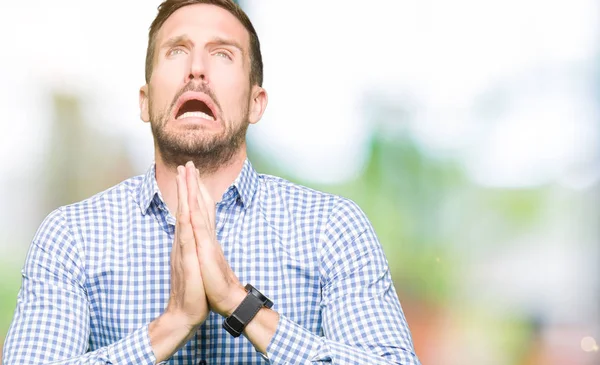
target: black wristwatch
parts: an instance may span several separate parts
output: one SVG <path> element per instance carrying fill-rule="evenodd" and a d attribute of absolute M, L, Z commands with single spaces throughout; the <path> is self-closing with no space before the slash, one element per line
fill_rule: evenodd
<path fill-rule="evenodd" d="M 245 289 L 247 291 L 247 295 L 241 303 L 230 316 L 225 319 L 223 323 L 223 328 L 229 332 L 234 337 L 239 337 L 248 323 L 252 320 L 257 313 L 262 307 L 271 308 L 273 304 L 273 302 L 261 293 L 250 284 L 246 284 Z"/>

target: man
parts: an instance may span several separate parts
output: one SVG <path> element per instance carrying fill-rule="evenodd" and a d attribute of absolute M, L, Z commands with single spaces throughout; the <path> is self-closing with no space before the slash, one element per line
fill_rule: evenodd
<path fill-rule="evenodd" d="M 267 106 L 267 93 L 262 87 L 262 62 L 257 34 L 245 13 L 230 0 L 166 0 L 150 29 L 146 66 L 146 84 L 140 90 L 141 119 L 151 125 L 155 142 L 155 163 L 144 176 L 135 177 L 82 202 L 57 209 L 45 219 L 34 238 L 23 270 L 23 281 L 14 318 L 5 345 L 5 364 L 152 364 L 166 362 L 173 364 L 311 364 L 418 364 L 407 325 L 391 280 L 387 262 L 372 228 L 362 211 L 351 201 L 305 188 L 275 177 L 256 174 L 247 158 L 245 136 L 248 125 L 258 122 Z"/>

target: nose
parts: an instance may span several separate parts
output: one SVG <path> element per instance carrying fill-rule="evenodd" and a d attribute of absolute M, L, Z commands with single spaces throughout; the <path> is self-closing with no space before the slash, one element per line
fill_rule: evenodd
<path fill-rule="evenodd" d="M 206 67 L 202 54 L 196 53 L 190 58 L 190 63 L 188 75 L 186 79 L 186 83 L 192 80 L 199 82 L 199 81 L 203 82 L 207 82 Z"/>

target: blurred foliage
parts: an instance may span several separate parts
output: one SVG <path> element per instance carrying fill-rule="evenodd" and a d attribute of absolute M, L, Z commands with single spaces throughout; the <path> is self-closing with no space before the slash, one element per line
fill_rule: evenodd
<path fill-rule="evenodd" d="M 443 303 L 447 301 L 462 274 L 461 268 L 467 264 L 469 246 L 475 244 L 480 247 L 494 244 L 532 226 L 542 215 L 547 194 L 543 189 L 521 190 L 508 190 L 478 187 L 471 183 L 458 163 L 454 160 L 428 156 L 407 134 L 390 137 L 389 133 L 380 131 L 373 134 L 369 150 L 370 156 L 362 172 L 356 179 L 337 185 L 319 185 L 291 175 L 286 171 L 271 163 L 272 159 L 261 155 L 250 144 L 249 156 L 258 171 L 284 177 L 294 182 L 352 199 L 363 209 L 374 227 L 387 256 L 398 290 L 415 300 L 433 303 Z"/>
<path fill-rule="evenodd" d="M 54 110 L 48 152 L 44 161 L 45 175 L 43 186 L 46 192 L 43 211 L 47 214 L 59 206 L 76 202 L 85 199 L 114 185 L 125 179 L 134 175 L 134 171 L 130 156 L 127 151 L 127 142 L 125 137 L 111 135 L 110 131 L 94 130 L 84 116 L 85 105 L 77 95 L 55 91 L 52 95 L 52 103 Z"/>
<path fill-rule="evenodd" d="M 8 331 L 12 319 L 16 304 L 16 298 L 21 282 L 21 275 L 19 266 L 15 263 L 8 263 L 6 259 L 0 259 L 0 277 L 3 277 L 0 281 L 0 340 L 4 339 Z"/>

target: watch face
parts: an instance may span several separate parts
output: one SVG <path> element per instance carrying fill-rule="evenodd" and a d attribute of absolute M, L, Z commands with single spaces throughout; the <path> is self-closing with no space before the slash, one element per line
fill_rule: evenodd
<path fill-rule="evenodd" d="M 270 299 L 265 296 L 259 291 L 250 284 L 246 284 L 245 288 L 248 293 L 251 293 L 261 301 L 265 307 L 270 308 L 272 307 L 273 303 Z"/>

